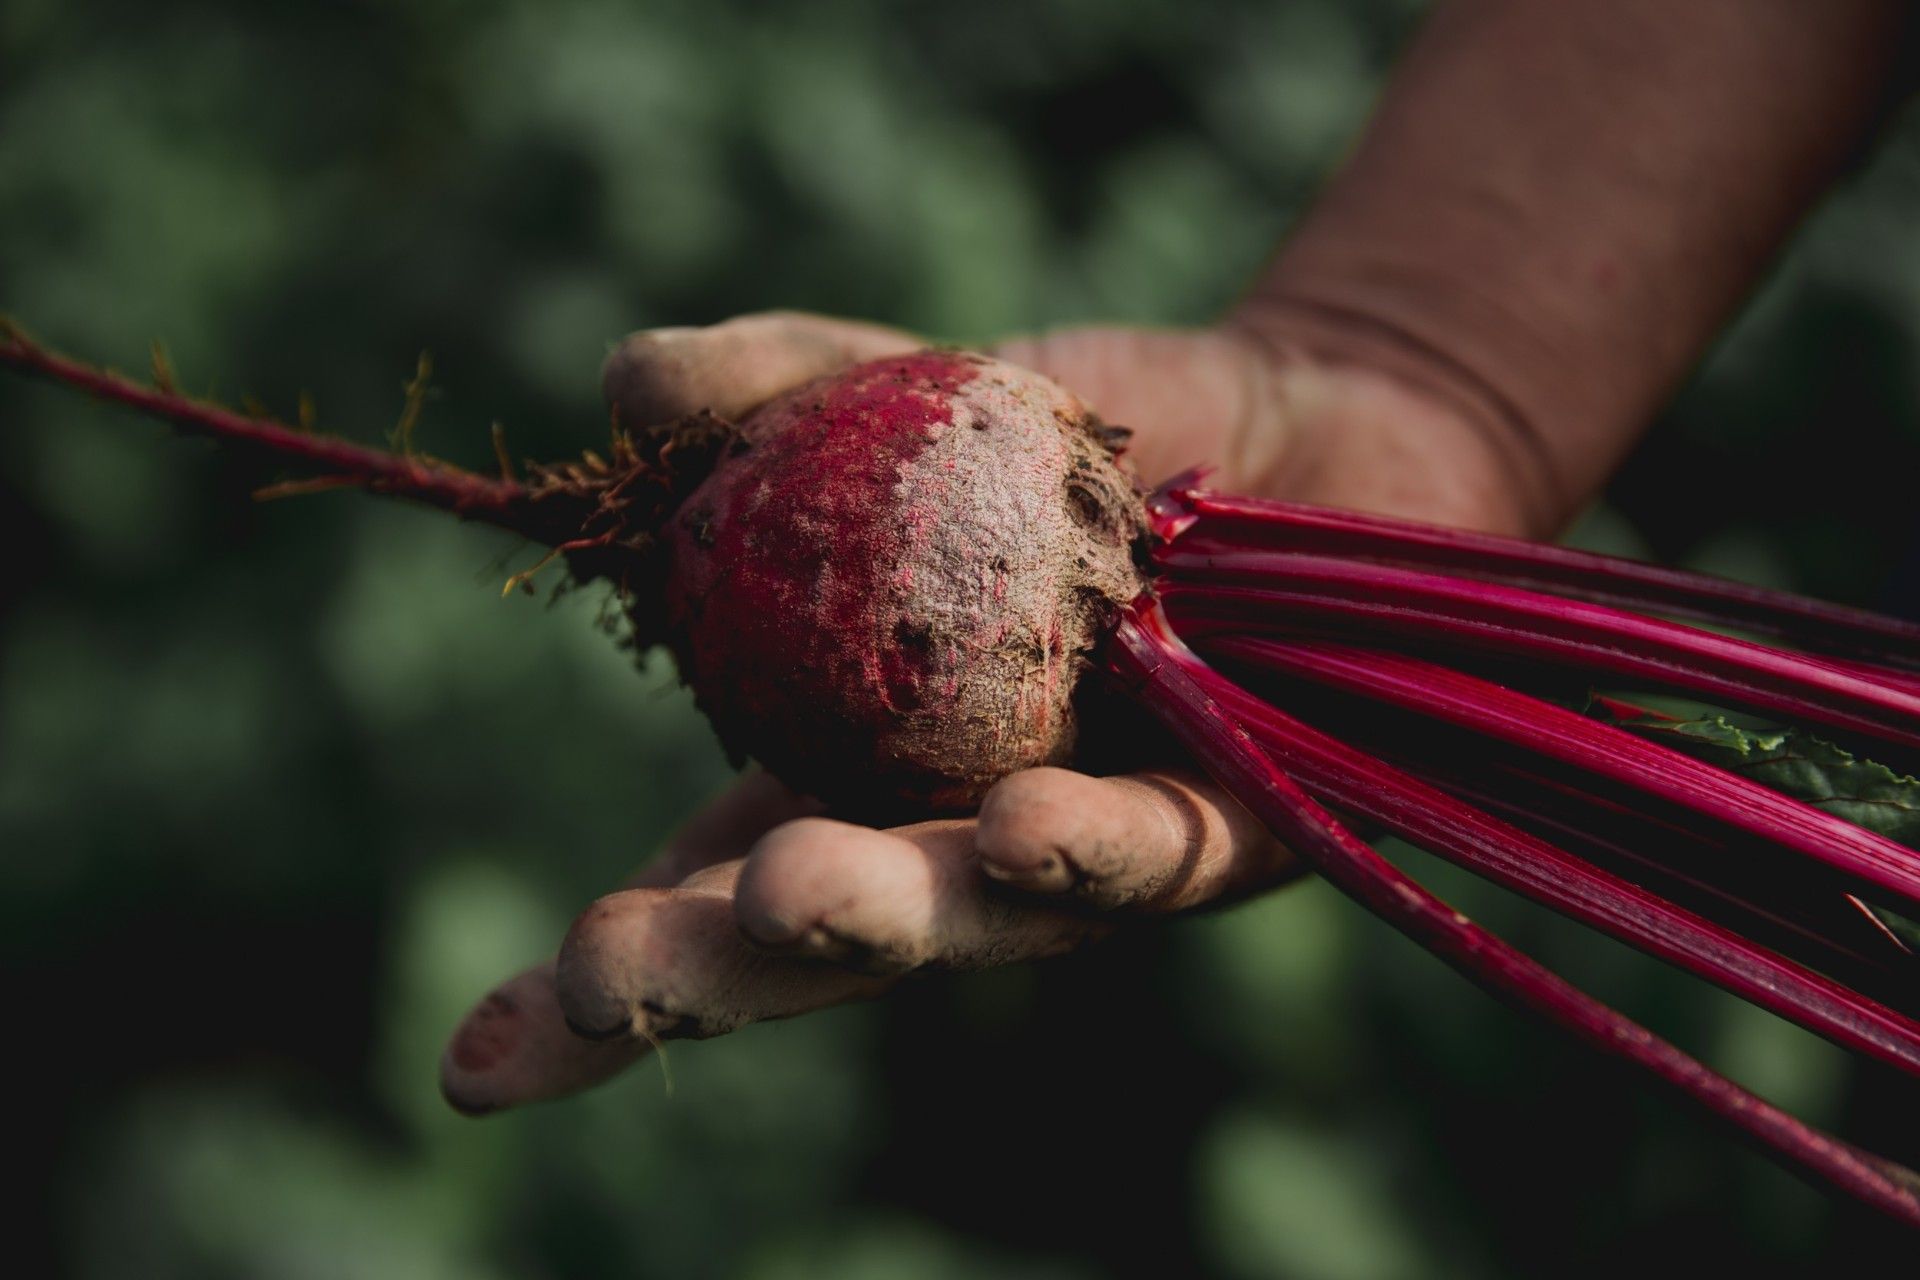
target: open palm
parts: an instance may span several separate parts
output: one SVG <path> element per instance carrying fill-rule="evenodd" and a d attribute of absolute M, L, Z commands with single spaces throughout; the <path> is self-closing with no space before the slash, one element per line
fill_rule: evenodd
<path fill-rule="evenodd" d="M 977 816 L 878 830 L 838 821 L 764 773 L 752 772 L 690 821 L 627 886 L 594 902 L 575 920 L 555 960 L 508 980 L 469 1012 L 442 1058 L 442 1088 L 453 1106 L 474 1114 L 573 1092 L 616 1074 L 663 1038 L 716 1036 L 745 1024 L 875 995 L 911 970 L 975 968 L 1049 956 L 1098 938 L 1124 920 L 1192 908 L 1287 881 L 1297 867 L 1240 806 L 1200 775 L 1177 767 L 1103 779 L 1049 767 L 1008 776 L 988 794 Z M 993 353 L 1049 374 L 1135 434 L 1130 455 L 1149 481 L 1200 462 L 1214 466 L 1224 486 L 1497 529 L 1513 526 L 1495 465 L 1448 411 L 1389 378 L 1268 349 L 1247 333 L 1228 326 L 1204 330 L 1079 329 L 999 344 Z M 603 379 L 609 403 L 627 425 L 661 423 L 702 408 L 733 417 L 798 384 L 855 363 L 924 345 L 895 329 L 775 312 L 707 328 L 635 333 L 609 358 Z"/>

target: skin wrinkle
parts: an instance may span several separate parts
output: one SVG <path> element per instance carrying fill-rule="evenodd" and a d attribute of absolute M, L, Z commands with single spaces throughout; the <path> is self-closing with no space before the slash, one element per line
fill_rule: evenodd
<path fill-rule="evenodd" d="M 1055 786 L 1070 788 L 1037 811 L 994 809 L 978 844 L 1005 856 L 1001 827 L 1045 833 L 1046 846 L 1039 860 L 1016 860 L 997 876 L 1017 888 L 1075 905 L 1077 909 L 1150 916 L 1185 907 L 1215 891 L 1218 884 L 1270 879 L 1273 859 L 1254 856 L 1265 834 L 1251 827 L 1240 831 L 1216 802 L 1208 804 L 1209 784 L 1176 774 L 1152 773 L 1095 781 L 1063 775 Z M 1090 794 L 1095 787 L 1122 793 L 1107 802 Z M 1049 809 L 1070 809 L 1056 830 Z M 1115 814 L 1126 834 L 1113 830 Z M 1096 812 L 1107 814 L 1106 822 L 1088 816 Z"/>
<path fill-rule="evenodd" d="M 1115 778 L 1106 781 L 1126 792 L 1135 811 L 1147 810 L 1166 837 L 1165 849 L 1180 851 L 1175 859 L 1127 857 L 1127 851 L 1115 848 L 1104 831 L 1085 852 L 1089 857 L 1078 859 L 1066 852 L 1068 860 L 1081 868 L 1081 881 L 1074 889 L 1094 905 L 1146 907 L 1166 899 L 1177 886 L 1190 878 L 1200 864 L 1204 841 L 1201 824 L 1180 822 L 1173 811 L 1179 800 L 1169 785 L 1158 779 Z M 1130 866 L 1136 870 L 1144 861 L 1150 873 L 1130 882 L 1124 878 Z M 1153 847 L 1149 839 L 1134 840 L 1132 848 Z M 1086 867 L 1087 860 L 1098 864 L 1098 870 Z"/>
<path fill-rule="evenodd" d="M 1051 859 L 1056 860 L 1063 872 L 1062 881 L 1045 886 L 1046 891 L 1064 897 L 1098 901 L 1107 895 L 1112 850 L 1104 841 L 1097 841 L 1078 856 L 1065 840 L 1056 839 L 1050 852 Z M 1089 866 L 1089 862 L 1098 864 L 1098 869 Z"/>
<path fill-rule="evenodd" d="M 1689 0 L 1616 0 L 1604 6 L 1538 4 L 1532 0 L 1460 0 L 1438 7 L 1400 63 L 1357 148 L 1289 238 L 1261 289 L 1267 296 L 1345 305 L 1365 316 L 1390 319 L 1467 364 L 1546 433 L 1565 502 L 1579 502 L 1602 482 L 1758 278 L 1795 222 L 1851 159 L 1888 104 L 1892 58 L 1913 25 L 1913 6 L 1888 0 Z"/>
<path fill-rule="evenodd" d="M 1182 851 L 1175 865 L 1143 886 L 1142 901 L 1157 904 L 1179 899 L 1181 890 L 1190 886 L 1201 872 L 1212 833 L 1206 815 L 1185 790 L 1170 782 L 1122 780 L 1123 784 L 1154 793 L 1144 801 L 1155 812 L 1172 841 L 1171 846 Z"/>
<path fill-rule="evenodd" d="M 1110 903 L 1123 906 L 1152 906 L 1204 848 L 1205 824 L 1195 824 L 1183 805 L 1191 779 L 1151 768 L 1140 773 L 1099 779 L 1098 787 L 1115 789 L 1125 797 L 1126 822 L 1113 821 L 1118 805 L 1095 827 L 1092 853 L 1099 859 L 1095 889 Z M 1143 867 L 1149 872 L 1144 877 L 1137 874 Z"/>
<path fill-rule="evenodd" d="M 1574 508 L 1573 486 L 1563 479 L 1544 430 L 1471 365 L 1422 339 L 1404 326 L 1363 308 L 1281 291 L 1277 286 L 1250 298 L 1229 322 L 1282 364 L 1290 359 L 1318 365 L 1355 365 L 1393 378 L 1455 410 L 1449 418 L 1473 433 L 1507 481 L 1502 491 L 1519 501 L 1526 526 L 1541 533 L 1557 529 Z"/>
<path fill-rule="evenodd" d="M 1167 803 L 1162 817 L 1185 844 L 1187 851 L 1165 891 L 1135 897 L 1131 905 L 1156 914 L 1230 906 L 1252 893 L 1296 879 L 1307 872 L 1305 867 L 1255 823 L 1247 830 L 1235 832 L 1234 818 L 1252 823 L 1243 812 L 1203 804 L 1197 792 L 1180 780 L 1151 777 L 1114 780 L 1153 791 Z M 1217 845 L 1216 855 L 1209 859 L 1206 852 Z"/>

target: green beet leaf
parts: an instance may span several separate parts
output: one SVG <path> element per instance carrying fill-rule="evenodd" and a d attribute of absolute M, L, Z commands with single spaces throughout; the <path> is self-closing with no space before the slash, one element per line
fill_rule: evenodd
<path fill-rule="evenodd" d="M 1830 742 L 1797 729 L 1759 731 L 1742 728 L 1717 715 L 1692 719 L 1671 719 L 1649 714 L 1628 715 L 1626 705 L 1597 699 L 1588 708 L 1595 715 L 1648 740 L 1655 741 L 1821 809 L 1905 845 L 1920 849 L 1920 779 L 1901 774 L 1878 762 L 1861 758 Z M 1920 925 L 1878 906 L 1861 905 L 1908 949 L 1920 953 Z"/>

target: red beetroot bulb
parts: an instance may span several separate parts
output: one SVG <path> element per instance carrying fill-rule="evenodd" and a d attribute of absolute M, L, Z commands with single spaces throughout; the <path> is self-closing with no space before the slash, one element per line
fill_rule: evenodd
<path fill-rule="evenodd" d="M 973 353 L 926 351 L 867 363 L 789 392 L 745 417 L 709 476 L 690 492 L 660 533 L 667 560 L 664 630 L 684 677 L 730 752 L 755 758 L 791 784 L 849 809 L 965 808 L 1007 772 L 1071 759 L 1075 737 L 1074 690 L 1120 608 L 1144 590 L 1145 509 L 1106 429 L 1077 397 L 1036 373 Z M 634 609 L 652 614 L 662 602 L 637 598 Z"/>

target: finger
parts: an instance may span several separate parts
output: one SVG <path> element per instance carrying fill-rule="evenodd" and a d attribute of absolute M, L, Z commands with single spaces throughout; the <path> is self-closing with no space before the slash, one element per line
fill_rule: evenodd
<path fill-rule="evenodd" d="M 572 1034 L 565 1025 L 554 991 L 554 964 L 549 961 L 504 983 L 471 1010 L 451 1038 L 439 1064 L 442 1095 L 457 1111 L 475 1116 L 526 1103 L 562 1097 L 596 1085 L 625 1069 L 646 1051 L 646 1042 L 594 1043 Z"/>
<path fill-rule="evenodd" d="M 1102 327 L 1069 329 L 1003 341 L 990 353 L 1036 370 L 1073 390 L 1108 422 L 1136 430 L 1128 450 L 1141 477 L 1154 483 L 1203 461 L 1217 466 L 1223 479 L 1244 486 L 1269 475 L 1288 452 L 1297 415 L 1289 404 L 1292 383 L 1280 376 L 1271 354 L 1226 330 L 1185 331 Z"/>
<path fill-rule="evenodd" d="M 1300 866 L 1245 808 L 1204 776 L 1182 771 L 1157 771 L 1104 779 L 1055 768 L 1037 768 L 1012 775 L 998 783 L 984 798 L 975 839 L 984 875 L 1031 893 L 1070 896 L 1105 910 L 1177 911 L 1272 886 L 1299 873 Z"/>
<path fill-rule="evenodd" d="M 736 892 L 735 910 L 739 931 L 759 946 L 778 953 L 828 959 L 867 973 L 895 973 L 921 967 L 974 968 L 1054 955 L 1105 933 L 1106 925 L 1086 915 L 993 893 L 979 874 L 972 821 L 928 822 L 885 832 L 815 817 L 787 824 L 769 833 L 747 858 Z"/>
<path fill-rule="evenodd" d="M 782 823 L 821 812 L 820 803 L 797 792 L 757 767 L 742 775 L 733 785 L 687 820 L 667 841 L 658 856 L 627 880 L 623 887 L 663 887 L 676 884 L 705 867 L 742 858 L 763 834 Z"/>
<path fill-rule="evenodd" d="M 555 997 L 566 1024 L 577 1035 L 593 1040 L 707 1038 L 752 1022 L 787 1017 L 834 1004 L 878 995 L 887 981 L 805 961 L 771 956 L 749 945 L 735 926 L 732 887 L 741 867 L 732 863 L 710 868 L 676 889 L 629 889 L 599 899 L 577 918 L 563 943 L 555 972 Z"/>
<path fill-rule="evenodd" d="M 602 394 L 625 426 L 646 426 L 669 422 L 704 408 L 724 418 L 736 418 L 784 391 L 852 364 L 925 347 L 925 340 L 891 328 L 797 312 L 769 312 L 740 317 L 704 328 L 685 327 L 645 330 L 629 335 L 609 356 L 602 369 Z"/>
<path fill-rule="evenodd" d="M 647 1052 L 644 1038 L 598 1044 L 572 1033 L 562 1013 L 555 988 L 555 964 L 551 960 L 502 984 L 470 1010 L 450 1039 L 440 1064 L 442 1094 L 454 1108 L 472 1116 L 579 1092 L 618 1074 Z M 660 856 L 629 880 L 629 886 L 674 884 L 726 860 L 738 860 L 762 834 L 780 823 L 817 811 L 820 806 L 759 770 L 751 771 L 693 817 L 669 839 Z"/>

